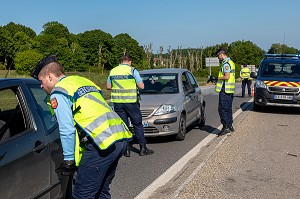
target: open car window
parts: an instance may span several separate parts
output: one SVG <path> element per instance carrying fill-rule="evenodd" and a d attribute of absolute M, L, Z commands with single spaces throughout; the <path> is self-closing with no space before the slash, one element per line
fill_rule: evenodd
<path fill-rule="evenodd" d="M 12 87 L 0 90 L 0 142 L 17 135 L 23 132 L 28 128 L 26 124 L 25 113 L 24 115 L 24 110 L 19 101 L 20 95 L 18 89 L 18 87 Z"/>

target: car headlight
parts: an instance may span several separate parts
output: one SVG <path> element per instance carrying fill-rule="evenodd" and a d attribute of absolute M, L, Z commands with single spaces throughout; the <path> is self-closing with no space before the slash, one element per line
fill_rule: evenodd
<path fill-rule="evenodd" d="M 156 112 L 155 111 L 154 115 L 158 116 L 156 115 L 161 115 L 171 113 L 176 112 L 176 107 L 173 105 L 169 105 L 168 104 L 160 106 Z"/>
<path fill-rule="evenodd" d="M 257 80 L 256 83 L 256 88 L 266 88 L 266 86 L 264 82 L 260 80 Z"/>

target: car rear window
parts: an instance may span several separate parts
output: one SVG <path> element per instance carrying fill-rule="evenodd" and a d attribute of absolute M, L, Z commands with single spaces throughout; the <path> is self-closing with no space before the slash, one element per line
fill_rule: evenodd
<path fill-rule="evenodd" d="M 158 74 L 154 73 L 156 74 L 141 74 L 141 77 L 144 83 L 145 87 L 144 89 L 140 89 L 140 93 L 143 94 L 149 94 L 153 93 L 158 94 L 166 94 L 166 93 L 170 94 L 174 93 L 178 93 L 178 79 L 177 74 Z"/>

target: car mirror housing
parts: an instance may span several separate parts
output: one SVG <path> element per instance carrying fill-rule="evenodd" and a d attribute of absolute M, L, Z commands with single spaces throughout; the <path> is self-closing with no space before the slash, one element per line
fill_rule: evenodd
<path fill-rule="evenodd" d="M 251 72 L 250 75 L 250 77 L 255 78 L 257 78 L 257 73 L 255 72 Z"/>

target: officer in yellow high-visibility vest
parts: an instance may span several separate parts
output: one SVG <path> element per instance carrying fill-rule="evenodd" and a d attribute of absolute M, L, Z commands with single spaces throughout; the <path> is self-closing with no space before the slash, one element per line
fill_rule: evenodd
<path fill-rule="evenodd" d="M 115 110 L 118 115 L 122 118 L 126 125 L 129 125 L 128 117 L 134 129 L 134 135 L 137 139 L 140 146 L 140 151 L 139 155 L 142 156 L 146 155 L 150 155 L 155 152 L 146 147 L 146 140 L 144 136 L 144 131 L 142 121 L 142 117 L 140 109 L 138 99 L 139 101 L 138 88 L 144 89 L 144 84 L 141 78 L 137 69 L 131 66 L 132 61 L 130 56 L 126 53 L 120 60 L 120 64 L 111 70 L 109 76 L 107 80 L 106 88 L 111 91 L 111 98 L 110 102 L 112 102 Z M 128 144 L 125 153 L 125 157 L 130 157 L 131 144 Z"/>
<path fill-rule="evenodd" d="M 222 48 L 221 48 L 216 52 L 218 59 L 222 62 L 218 76 L 218 79 L 216 85 L 216 91 L 219 92 L 219 99 L 218 110 L 221 121 L 223 125 L 223 127 L 219 135 L 220 135 L 235 131 L 232 125 L 233 121 L 232 110 L 233 96 L 235 89 L 235 65 L 233 61 L 228 57 L 227 56 L 226 50 Z"/>
<path fill-rule="evenodd" d="M 245 88 L 247 84 L 248 93 L 248 96 L 251 97 L 251 88 L 252 80 L 250 76 L 250 69 L 246 66 L 248 65 L 243 65 L 243 67 L 240 71 L 240 77 L 242 80 L 242 97 L 245 97 Z"/>
<path fill-rule="evenodd" d="M 128 140 L 132 140 L 132 135 L 126 125 L 122 120 L 111 108 L 104 99 L 101 93 L 101 89 L 91 81 L 85 78 L 77 76 L 65 76 L 63 67 L 58 61 L 55 55 L 50 55 L 39 62 L 32 73 L 32 77 L 41 81 L 41 86 L 50 96 L 50 103 L 58 122 L 61 142 L 63 150 L 64 160 L 61 170 L 62 176 L 72 176 L 77 165 L 78 169 L 73 192 L 73 198 L 110 198 L 109 186 L 114 176 L 119 159 L 124 154 Z"/>

